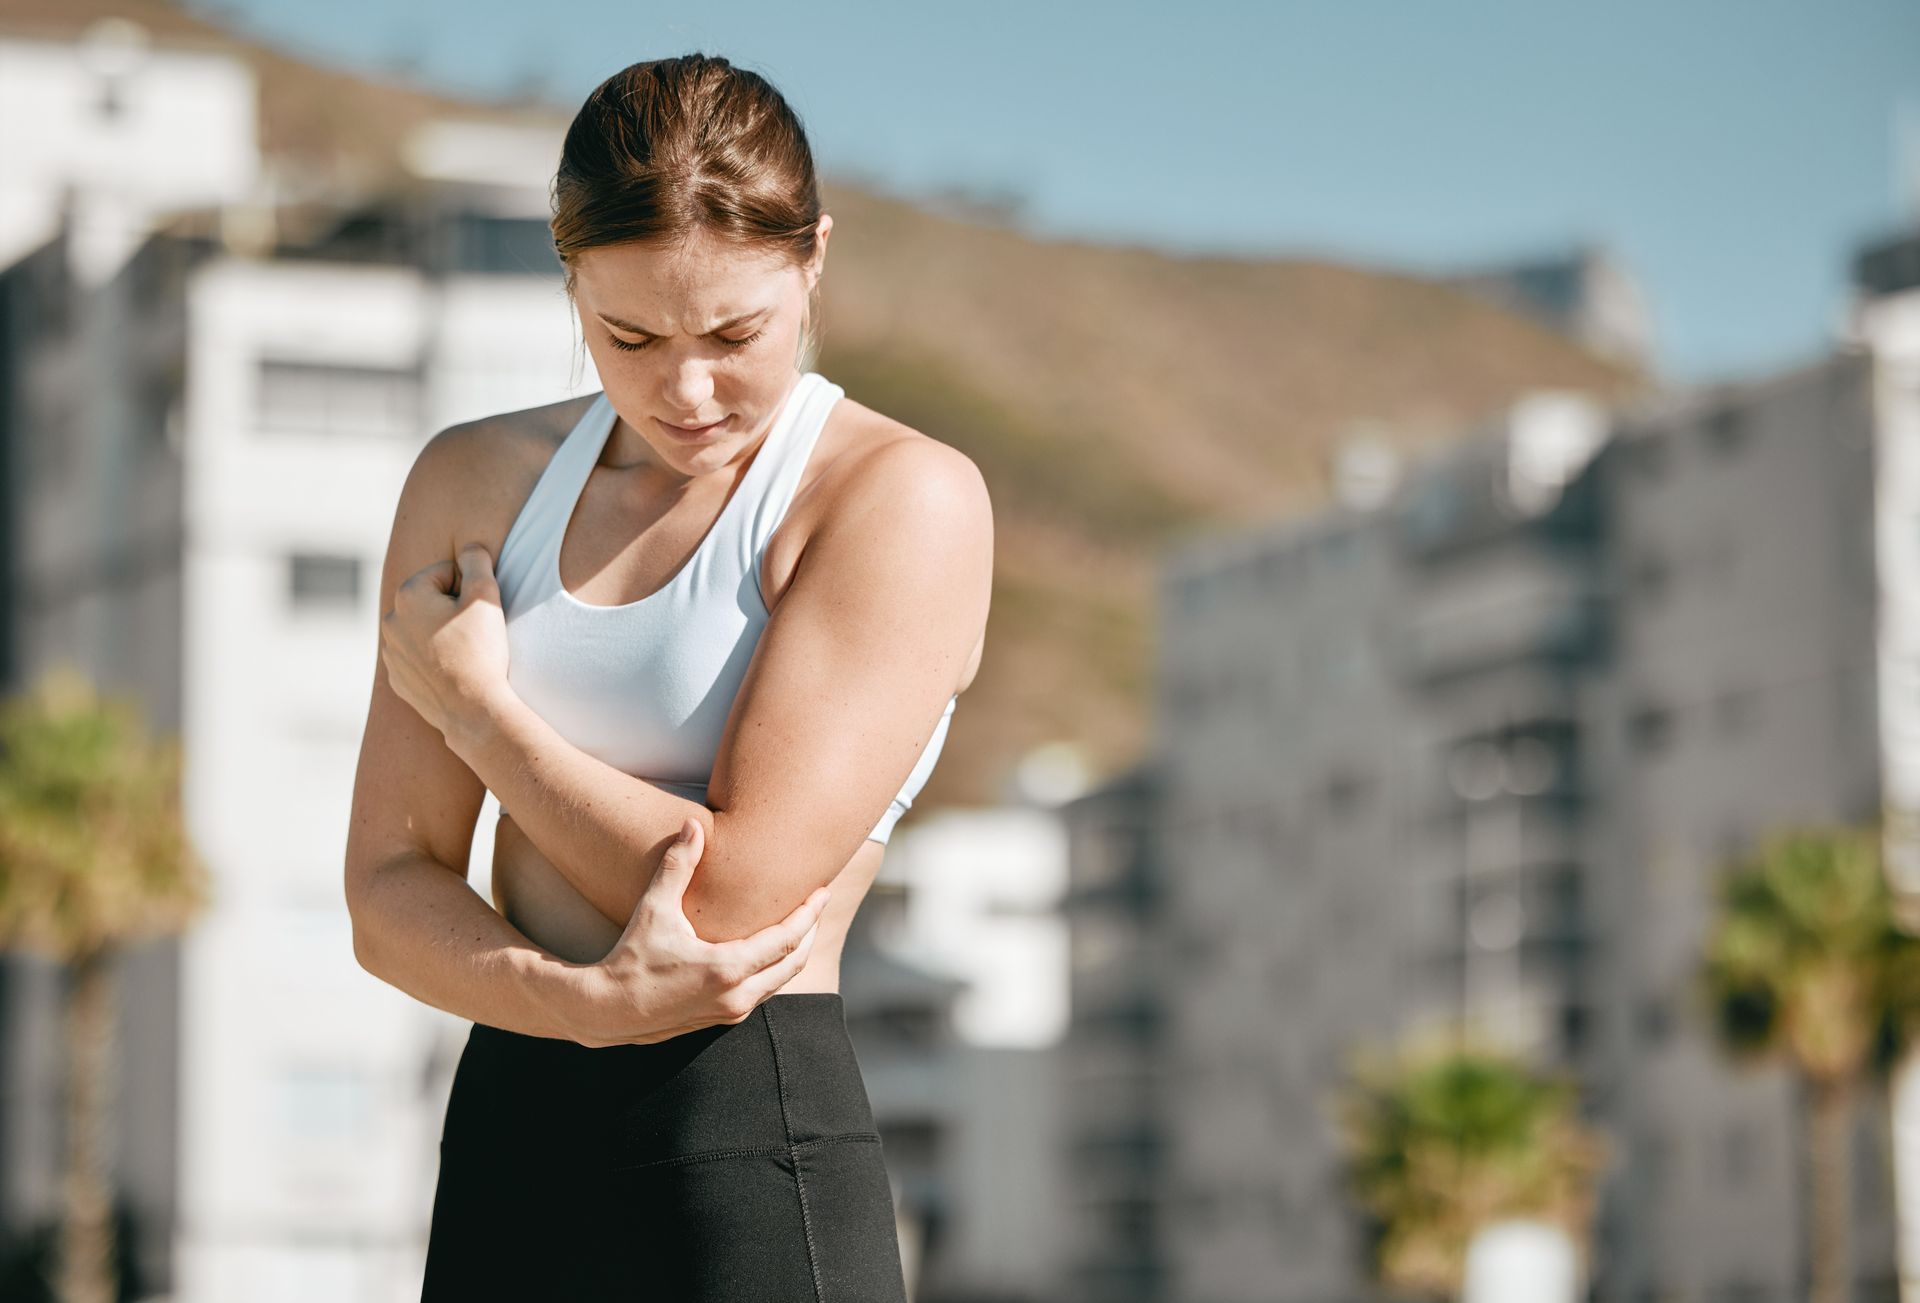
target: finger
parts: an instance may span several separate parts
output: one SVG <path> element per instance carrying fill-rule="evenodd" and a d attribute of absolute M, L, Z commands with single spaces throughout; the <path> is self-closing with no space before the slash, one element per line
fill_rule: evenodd
<path fill-rule="evenodd" d="M 791 953 L 785 956 L 736 988 L 748 994 L 754 1009 L 790 982 L 805 968 L 809 960 L 818 928 L 817 924 L 807 930 Z"/>
<path fill-rule="evenodd" d="M 666 900 L 678 906 L 682 901 L 693 871 L 704 848 L 704 827 L 698 820 L 688 815 L 680 832 L 664 853 L 646 894 L 652 894 L 657 890 L 664 894 Z"/>
<path fill-rule="evenodd" d="M 727 953 L 715 958 L 723 960 L 740 981 L 788 957 L 817 924 L 831 891 L 824 886 L 815 891 L 784 919 L 745 938 L 719 943 L 718 947 Z"/>
<path fill-rule="evenodd" d="M 458 556 L 461 596 L 463 600 L 470 596 L 488 594 L 498 589 L 491 561 L 491 557 L 484 545 L 477 542 L 469 542 L 460 549 Z"/>
<path fill-rule="evenodd" d="M 402 583 L 396 591 L 396 608 L 402 593 L 415 593 L 430 590 L 444 594 L 451 593 L 458 575 L 458 570 L 452 559 L 445 559 L 422 568 Z"/>

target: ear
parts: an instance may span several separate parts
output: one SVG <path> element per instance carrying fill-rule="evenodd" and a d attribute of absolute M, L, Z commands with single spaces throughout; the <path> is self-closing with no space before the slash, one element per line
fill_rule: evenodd
<path fill-rule="evenodd" d="M 828 240 L 833 223 L 832 217 L 828 214 L 823 213 L 818 223 L 816 248 L 812 259 L 808 266 L 808 289 L 810 293 L 816 287 L 822 273 Z"/>

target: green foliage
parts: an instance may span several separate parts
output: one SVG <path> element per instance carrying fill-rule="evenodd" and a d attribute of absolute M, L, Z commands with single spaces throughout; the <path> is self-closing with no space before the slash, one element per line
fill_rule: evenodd
<path fill-rule="evenodd" d="M 1359 1055 L 1337 1105 L 1349 1183 L 1361 1204 L 1377 1221 L 1376 1270 L 1388 1289 L 1451 1298 L 1461 1289 L 1467 1247 L 1480 1227 L 1507 1217 L 1529 1217 L 1557 1224 L 1584 1245 L 1591 1217 L 1594 1185 L 1608 1153 L 1603 1139 L 1579 1121 L 1577 1088 L 1570 1079 L 1541 1074 L 1495 1046 L 1454 1035 L 1412 1041 L 1389 1055 Z"/>
<path fill-rule="evenodd" d="M 100 697 L 82 674 L 63 669 L 50 672 L 28 693 L 0 702 L 0 945 L 38 950 L 66 962 L 183 928 L 207 901 L 208 875 L 188 843 L 180 804 L 181 754 L 177 741 L 152 739 L 132 703 Z"/>
<path fill-rule="evenodd" d="M 1811 1078 L 1826 1082 L 1845 1082 L 1868 1070 L 1886 1068 L 1910 1041 L 1920 1020 L 1920 941 L 1895 925 L 1892 896 L 1882 868 L 1880 832 L 1872 827 L 1804 827 L 1775 832 L 1751 855 L 1736 861 L 1718 883 L 1718 914 L 1698 974 L 1698 989 L 1725 1050 L 1744 1060 L 1784 1055 Z"/>
<path fill-rule="evenodd" d="M 1718 911 L 1703 952 L 1695 983 L 1723 1047 L 1737 1059 L 1784 1059 L 1806 1086 L 1809 1297 L 1821 1303 L 1838 1303 L 1852 1294 L 1853 1274 L 1850 1246 L 1851 1158 L 1849 1100 L 1867 1073 L 1888 1069 L 1910 1044 L 1920 1012 L 1920 941 L 1900 929 L 1882 862 L 1882 830 L 1875 827 L 1811 826 L 1783 829 L 1767 837 L 1753 854 L 1736 861 L 1718 882 Z"/>

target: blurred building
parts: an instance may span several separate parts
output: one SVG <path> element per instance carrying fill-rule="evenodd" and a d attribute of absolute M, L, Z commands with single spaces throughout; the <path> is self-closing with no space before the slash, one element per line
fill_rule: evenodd
<path fill-rule="evenodd" d="M 915 1303 L 1052 1303 L 1065 1272 L 1066 1186 L 1062 1133 L 1070 1100 L 1061 1088 L 1061 1045 L 1068 1023 L 1067 925 L 1060 909 L 1066 888 L 1065 834 L 1058 816 L 1046 808 L 942 812 L 898 833 L 849 937 L 841 973 L 849 1026 L 863 1068 L 897 1196 Z"/>
<path fill-rule="evenodd" d="M 1446 274 L 1439 279 L 1532 318 L 1604 356 L 1645 370 L 1655 354 L 1653 325 L 1645 294 L 1615 254 L 1600 245 L 1586 245 L 1564 253 Z"/>
<path fill-rule="evenodd" d="M 565 397 L 570 338 L 557 269 L 528 259 L 547 242 L 541 195 L 446 187 L 375 208 L 344 212 L 310 240 L 274 236 L 236 248 L 223 210 L 171 217 L 94 290 L 76 277 L 70 226 L 6 272 L 8 400 L 4 416 L 13 535 L 11 667 L 16 684 L 57 660 L 75 661 L 111 688 L 136 692 L 185 743 L 190 831 L 214 870 L 218 903 L 178 950 L 160 946 L 130 976 L 122 1022 L 132 1038 L 120 1131 L 148 1227 L 149 1281 L 170 1281 L 180 1299 L 404 1298 L 416 1279 L 456 1021 L 374 980 L 356 966 L 339 884 L 353 775 L 374 663 L 378 572 L 398 488 L 425 435 L 454 421 Z M 27 1222 L 53 1212 L 57 1035 L 9 1036 L 8 1218 Z M 44 995 L 11 1008 L 15 1027 L 41 1026 Z"/>
<path fill-rule="evenodd" d="M 286 91 L 220 45 L 111 22 L 75 40 L 52 32 L 0 35 L 0 131 L 11 167 L 0 181 L 0 516 L 6 523 L 4 686 L 15 691 L 55 662 L 75 663 L 184 739 L 188 827 L 213 870 L 216 904 L 187 937 L 134 955 L 121 988 L 115 1177 L 132 1214 L 141 1294 L 201 1303 L 416 1298 L 445 1100 L 467 1024 L 375 980 L 356 965 L 340 886 L 351 786 L 377 652 L 377 587 L 395 500 L 422 442 L 437 428 L 598 388 L 551 251 L 546 184 L 565 121 L 482 114 L 395 120 L 396 173 L 372 176 L 265 153 L 255 102 Z M 1059 1273 L 1057 1044 L 1067 1023 L 1064 839 L 1056 816 L 1030 807 L 904 826 L 844 957 L 843 990 L 887 1150 L 910 1273 L 922 1303 L 1047 1300 Z M 0 1264 L 26 1253 L 59 1210 L 63 1074 L 57 970 L 41 959 L 0 955 Z M 488 895 L 493 797 L 477 825 L 468 880 Z M 282 83 L 316 75 L 281 57 Z M 344 81 L 331 95 L 367 110 Z"/>
<path fill-rule="evenodd" d="M 1070 1008 L 1062 1067 L 1066 1269 L 1057 1298 L 1115 1303 L 1146 1303 L 1168 1297 L 1170 1256 L 1165 1119 L 1173 1115 L 1167 1088 L 1178 1079 L 1168 1052 L 1166 1001 L 1176 985 L 1163 911 L 1167 895 L 1162 872 L 1168 853 L 1158 839 L 1173 834 L 1157 807 L 1162 785 L 1145 763 L 1064 806 L 1069 842 Z"/>
<path fill-rule="evenodd" d="M 1075 1051 L 1109 1055 L 1108 1082 L 1140 1077 L 1112 1126 L 1091 1106 L 1074 1119 L 1083 1133 L 1127 1138 L 1130 1202 L 1082 1211 L 1077 1299 L 1378 1299 L 1366 1276 L 1367 1231 L 1344 1187 L 1330 1104 L 1354 1048 L 1464 1015 L 1583 1084 L 1583 1110 L 1617 1142 L 1597 1229 L 1597 1300 L 1799 1298 L 1804 1267 L 1800 1113 L 1788 1072 L 1730 1067 L 1688 990 L 1721 867 L 1777 824 L 1875 818 L 1880 806 L 1874 545 L 1875 353 L 1849 346 L 1791 372 L 1603 411 L 1572 395 L 1534 394 L 1467 442 L 1410 468 L 1360 506 L 1258 532 L 1190 541 L 1165 566 L 1156 749 L 1149 765 L 1072 805 Z M 1855 1112 L 1855 1256 L 1862 1289 L 1893 1287 L 1883 1101 L 1867 1095 Z M 1114 1158 L 1082 1139 L 1080 1188 Z M 1911 534 L 1911 510 L 1887 527 Z"/>
<path fill-rule="evenodd" d="M 0 435 L 6 450 L 6 680 L 16 689 L 56 662 L 76 663 L 109 689 L 140 698 L 156 726 L 183 736 L 189 830 L 214 872 L 216 904 L 187 938 L 137 953 L 122 981 L 115 1169 L 135 1219 L 140 1286 L 184 1300 L 414 1297 L 451 1054 L 464 1025 L 381 984 L 356 966 L 339 886 L 351 784 L 374 664 L 377 580 L 398 487 L 426 435 L 457 420 L 566 397 L 571 321 L 548 240 L 543 186 L 504 180 L 512 162 L 557 150 L 557 129 L 460 122 L 408 133 L 415 186 L 282 206 L 262 193 L 253 73 L 218 49 L 149 47 L 142 29 L 110 23 L 74 43 L 28 36 L 0 40 L 0 117 L 10 159 L 0 223 L 9 256 L 0 280 Z M 13 1248 L 57 1215 L 62 1079 L 57 973 L 41 960 L 8 956 L 0 1018 L 0 1221 Z"/>

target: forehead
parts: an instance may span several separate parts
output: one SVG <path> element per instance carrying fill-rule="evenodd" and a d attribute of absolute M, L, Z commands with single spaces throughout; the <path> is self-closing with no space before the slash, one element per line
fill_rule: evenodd
<path fill-rule="evenodd" d="M 633 242 L 584 250 L 575 256 L 575 288 L 597 309 L 624 315 L 622 309 L 672 311 L 742 310 L 761 305 L 795 269 L 778 253 L 746 248 L 704 233 L 680 245 L 664 247 Z"/>

